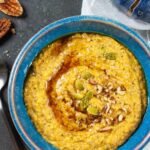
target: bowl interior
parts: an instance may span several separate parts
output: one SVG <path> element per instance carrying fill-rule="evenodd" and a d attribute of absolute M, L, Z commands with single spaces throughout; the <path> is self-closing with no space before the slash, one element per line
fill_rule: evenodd
<path fill-rule="evenodd" d="M 56 149 L 50 144 L 48 144 L 36 130 L 28 115 L 24 104 L 23 95 L 23 91 L 24 81 L 29 67 L 34 59 L 41 50 L 47 45 L 57 39 L 64 36 L 75 33 L 80 32 L 88 32 L 104 34 L 112 37 L 120 42 L 130 49 L 131 51 L 136 57 L 139 61 L 144 71 L 147 83 L 148 95 L 148 106 L 142 122 L 139 127 L 136 131 L 129 139 L 125 144 L 119 147 L 119 150 L 133 149 L 139 145 L 139 144 L 144 138 L 150 130 L 149 122 L 150 116 L 149 96 L 150 90 L 150 61 L 148 53 L 148 47 L 140 37 L 127 27 L 111 20 L 106 19 L 97 17 L 80 16 L 80 17 L 76 16 L 71 18 L 64 19 L 49 25 L 44 28 L 35 35 L 24 47 L 17 58 L 13 67 L 10 78 L 8 90 L 9 106 L 12 118 L 17 129 L 19 133 L 28 146 L 33 149 Z"/>

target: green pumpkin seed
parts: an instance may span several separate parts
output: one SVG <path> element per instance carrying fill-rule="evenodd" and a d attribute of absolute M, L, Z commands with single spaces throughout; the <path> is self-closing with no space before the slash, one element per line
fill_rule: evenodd
<path fill-rule="evenodd" d="M 82 76 L 85 80 L 86 80 L 92 77 L 93 75 L 89 72 L 84 72 Z"/>
<path fill-rule="evenodd" d="M 104 57 L 109 60 L 116 60 L 117 54 L 113 52 L 108 52 L 110 53 L 104 53 Z"/>
<path fill-rule="evenodd" d="M 84 90 L 84 87 L 80 79 L 79 81 L 78 78 L 75 82 L 75 87 L 76 89 L 81 91 Z"/>
<path fill-rule="evenodd" d="M 77 99 L 78 100 L 83 98 L 83 95 L 79 93 L 77 93 L 73 95 L 75 99 Z"/>
<path fill-rule="evenodd" d="M 88 91 L 85 96 L 84 99 L 90 100 L 93 96 L 93 92 L 92 91 Z"/>
<path fill-rule="evenodd" d="M 87 109 L 88 114 L 94 115 L 98 115 L 99 113 L 99 109 L 97 107 L 89 106 Z"/>
<path fill-rule="evenodd" d="M 89 101 L 93 96 L 93 92 L 89 91 L 88 91 L 84 97 L 83 96 L 82 100 L 80 104 L 80 108 L 82 111 L 86 109 L 89 105 Z"/>

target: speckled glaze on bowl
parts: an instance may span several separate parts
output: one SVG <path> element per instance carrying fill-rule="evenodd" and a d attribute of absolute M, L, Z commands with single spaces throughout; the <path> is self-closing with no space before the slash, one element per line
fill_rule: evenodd
<path fill-rule="evenodd" d="M 129 48 L 139 61 L 143 68 L 145 75 L 147 83 L 148 95 L 148 106 L 145 114 L 141 123 L 139 127 L 129 139 L 126 143 L 119 147 L 119 150 L 126 150 L 141 149 L 148 143 L 150 135 L 150 127 L 149 123 L 150 117 L 150 61 L 150 49 L 143 39 L 132 30 L 126 26 L 112 20 L 104 18 L 91 16 L 75 16 L 60 20 L 49 25 L 45 27 L 32 37 L 25 45 L 22 49 L 15 62 L 12 69 L 9 81 L 8 89 L 8 93 L 9 107 L 12 119 L 17 130 L 20 135 L 24 141 L 30 149 L 45 150 L 52 150 L 56 149 L 54 146 L 46 142 L 42 137 L 36 130 L 33 124 L 28 115 L 24 104 L 23 95 L 23 87 L 28 68 L 29 68 L 32 62 L 39 52 L 47 45 L 57 39 L 66 35 L 72 34 L 78 32 L 88 32 L 104 34 L 112 37 L 119 41 L 123 44 Z"/>

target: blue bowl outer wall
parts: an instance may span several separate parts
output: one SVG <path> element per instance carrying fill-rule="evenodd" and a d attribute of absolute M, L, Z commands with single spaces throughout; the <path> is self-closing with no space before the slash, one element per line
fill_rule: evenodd
<path fill-rule="evenodd" d="M 47 143 L 36 130 L 29 117 L 26 110 L 23 99 L 23 86 L 27 71 L 32 62 L 38 53 L 47 45 L 53 41 L 63 36 L 74 33 L 79 32 L 93 32 L 108 35 L 116 39 L 122 43 L 126 46 L 132 51 L 139 61 L 143 67 L 147 82 L 148 90 L 148 106 L 145 115 L 141 124 L 137 131 L 133 134 L 125 144 L 119 147 L 119 150 L 131 150 L 135 148 L 143 139 L 147 135 L 150 130 L 149 122 L 150 116 L 149 96 L 150 90 L 150 54 L 148 51 L 150 49 L 147 44 L 143 41 L 141 37 L 139 36 L 133 31 L 127 27 L 119 23 L 109 19 L 99 17 L 87 16 L 75 16 L 73 17 L 67 18 L 56 22 L 47 26 L 41 30 L 32 38 L 31 38 L 23 48 L 17 58 L 14 64 L 10 77 L 8 89 L 8 93 L 9 107 L 12 118 L 16 128 L 21 136 L 28 146 L 32 149 L 41 149 L 46 150 L 50 149 L 51 150 L 56 149 L 52 145 Z M 20 126 L 21 125 L 24 130 L 24 133 Z M 144 48 L 147 52 L 143 50 Z M 138 40 L 139 42 L 135 42 Z M 149 53 L 149 57 L 148 54 Z"/>

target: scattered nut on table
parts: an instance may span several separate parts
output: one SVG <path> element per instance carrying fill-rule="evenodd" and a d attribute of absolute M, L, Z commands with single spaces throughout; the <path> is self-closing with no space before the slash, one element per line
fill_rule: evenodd
<path fill-rule="evenodd" d="M 1 19 L 0 20 L 0 39 L 6 35 L 9 30 L 11 26 L 11 21 L 9 19 L 3 18 Z"/>
<path fill-rule="evenodd" d="M 8 15 L 12 16 L 16 16 L 17 17 L 22 15 L 23 13 L 23 9 L 19 1 L 17 0 L 0 0 L 0 11 Z"/>

